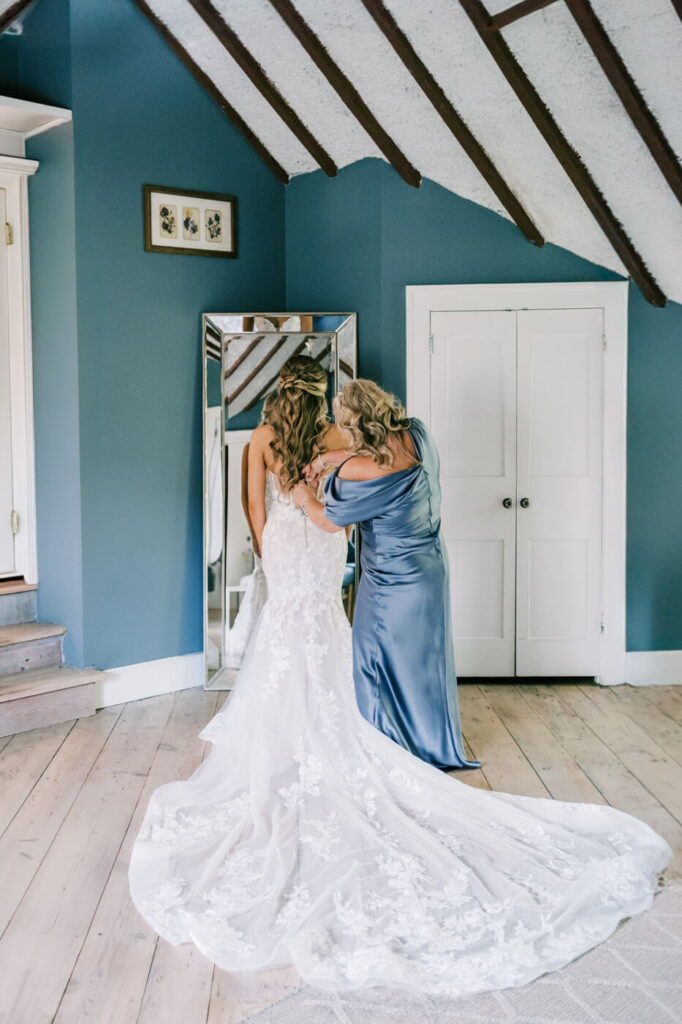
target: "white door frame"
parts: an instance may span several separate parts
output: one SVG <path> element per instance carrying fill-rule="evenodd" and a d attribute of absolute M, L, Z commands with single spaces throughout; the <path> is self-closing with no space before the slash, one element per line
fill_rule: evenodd
<path fill-rule="evenodd" d="M 17 157 L 0 155 L 0 187 L 6 191 L 6 216 L 12 232 L 12 244 L 7 247 L 8 264 L 10 375 L 14 510 L 18 513 L 18 531 L 15 538 L 16 572 L 22 574 L 27 583 L 38 583 L 36 523 L 33 401 L 28 204 L 28 179 L 39 167 L 38 161 Z M 4 224 L 0 226 L 4 235 Z"/>
<path fill-rule="evenodd" d="M 406 361 L 408 414 L 419 416 L 430 426 L 431 416 L 430 379 L 431 313 L 438 311 L 472 311 L 569 308 L 602 308 L 604 314 L 603 441 L 602 572 L 604 626 L 601 650 L 601 670 L 595 681 L 608 685 L 623 683 L 626 677 L 626 475 L 628 281 L 588 282 L 406 286 Z"/>

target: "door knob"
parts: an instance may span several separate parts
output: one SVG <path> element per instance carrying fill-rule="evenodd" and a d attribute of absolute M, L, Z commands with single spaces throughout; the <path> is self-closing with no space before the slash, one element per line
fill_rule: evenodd
<path fill-rule="evenodd" d="M 525 497 L 521 499 L 519 504 L 523 508 L 528 508 L 530 505 L 530 500 L 526 497 Z"/>
<path fill-rule="evenodd" d="M 513 503 L 512 499 L 508 497 L 507 497 L 503 499 L 502 503 L 504 507 L 508 509 L 512 507 Z"/>

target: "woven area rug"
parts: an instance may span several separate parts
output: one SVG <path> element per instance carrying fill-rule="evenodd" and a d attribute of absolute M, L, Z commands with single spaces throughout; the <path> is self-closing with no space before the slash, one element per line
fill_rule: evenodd
<path fill-rule="evenodd" d="M 247 1018 L 254 1024 L 679 1024 L 682 1020 L 682 883 L 667 885 L 654 899 L 651 909 L 623 923 L 608 940 L 560 971 L 546 975 L 526 986 L 459 999 L 408 995 L 397 990 L 377 988 L 350 994 L 329 994 L 305 985 L 271 1007 Z"/>

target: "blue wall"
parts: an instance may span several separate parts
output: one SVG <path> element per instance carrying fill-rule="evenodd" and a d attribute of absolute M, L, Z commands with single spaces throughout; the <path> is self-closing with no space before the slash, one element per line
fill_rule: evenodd
<path fill-rule="evenodd" d="M 405 397 L 405 285 L 418 284 L 617 280 L 619 276 L 554 245 L 534 248 L 509 221 L 426 180 L 418 190 L 405 185 L 387 164 L 379 160 L 365 160 L 344 168 L 334 180 L 319 172 L 295 178 L 286 190 L 286 250 L 288 308 L 344 308 L 358 311 L 360 372 Z M 682 649 L 682 418 L 679 411 L 682 374 L 682 306 L 671 302 L 665 309 L 654 309 L 631 285 L 629 326 L 627 555 L 627 650 Z"/>
<path fill-rule="evenodd" d="M 69 629 L 68 658 L 104 668 L 196 651 L 202 647 L 202 575 L 200 315 L 202 311 L 242 308 L 284 308 L 284 189 L 130 0 L 42 0 L 26 19 L 24 36 L 10 41 L 19 49 L 14 95 L 73 107 L 73 129 L 59 129 L 32 140 L 28 155 L 44 159 L 31 189 L 40 589 L 40 615 L 64 622 Z M 235 260 L 143 252 L 142 184 L 234 193 L 238 198 L 239 257 Z"/>
<path fill-rule="evenodd" d="M 26 18 L 24 36 L 0 38 L 0 82 L 7 93 L 74 108 L 74 123 L 30 140 L 28 153 L 42 162 L 30 184 L 40 591 L 40 615 L 68 626 L 67 656 L 77 663 L 108 667 L 190 652 L 201 648 L 200 312 L 213 309 L 353 309 L 359 313 L 360 371 L 400 394 L 405 394 L 404 288 L 405 284 L 614 279 L 618 276 L 553 245 L 535 249 L 510 222 L 427 181 L 417 190 L 407 187 L 382 160 L 365 160 L 344 169 L 331 181 L 320 172 L 297 178 L 284 190 L 129 0 L 41 0 Z M 682 497 L 682 435 L 678 385 L 682 370 L 682 306 L 653 309 L 633 286 L 630 300 L 628 458 L 627 649 L 682 649 L 682 547 L 679 510 Z M 143 252 L 142 183 L 231 192 L 238 196 L 239 258 L 233 261 Z"/>

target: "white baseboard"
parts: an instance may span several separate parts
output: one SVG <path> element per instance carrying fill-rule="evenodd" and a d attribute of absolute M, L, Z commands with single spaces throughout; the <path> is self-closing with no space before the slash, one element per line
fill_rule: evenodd
<path fill-rule="evenodd" d="M 660 685 L 682 685 L 682 650 L 665 650 L 661 651 L 638 651 L 626 653 L 626 674 L 625 681 L 631 685 L 639 686 Z"/>
<path fill-rule="evenodd" d="M 100 708 L 202 685 L 204 681 L 204 653 L 200 651 L 195 653 L 107 669 L 103 679 L 96 682 L 96 707 Z"/>
<path fill-rule="evenodd" d="M 204 681 L 204 654 L 200 651 L 195 653 L 113 668 L 105 670 L 104 678 L 96 682 L 96 707 L 99 708 L 202 685 Z M 626 652 L 626 682 L 633 686 L 682 684 L 682 651 Z"/>

